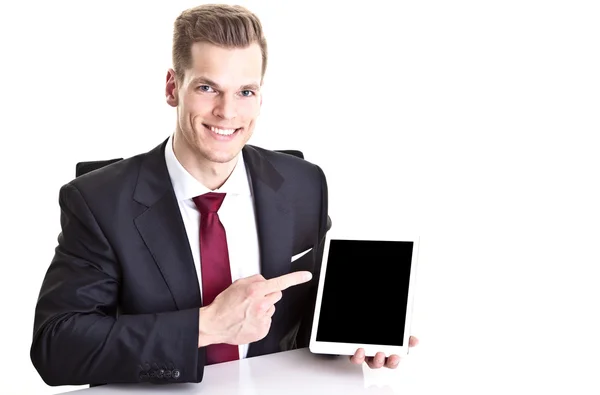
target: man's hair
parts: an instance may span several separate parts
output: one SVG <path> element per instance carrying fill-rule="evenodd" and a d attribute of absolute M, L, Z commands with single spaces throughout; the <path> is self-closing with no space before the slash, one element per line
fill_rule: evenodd
<path fill-rule="evenodd" d="M 192 56 L 191 47 L 194 42 L 204 42 L 225 48 L 245 48 L 254 43 L 258 43 L 262 53 L 262 77 L 264 77 L 267 63 L 267 44 L 259 18 L 243 6 L 218 4 L 206 4 L 183 11 L 177 18 L 174 24 L 173 44 L 172 51 L 173 68 L 178 79 L 182 81 L 186 69 L 192 67 Z"/>

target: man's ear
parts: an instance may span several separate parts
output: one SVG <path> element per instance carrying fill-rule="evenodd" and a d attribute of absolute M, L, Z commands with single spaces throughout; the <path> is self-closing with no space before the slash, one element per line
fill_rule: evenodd
<path fill-rule="evenodd" d="M 166 101 L 169 105 L 173 107 L 177 107 L 178 103 L 178 87 L 177 78 L 175 73 L 173 69 L 169 69 L 167 73 L 166 80 L 166 85 L 165 89 Z"/>

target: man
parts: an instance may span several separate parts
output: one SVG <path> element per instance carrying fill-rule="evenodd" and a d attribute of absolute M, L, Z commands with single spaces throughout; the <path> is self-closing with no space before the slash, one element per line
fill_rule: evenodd
<path fill-rule="evenodd" d="M 31 360 L 45 382 L 50 385 L 72 385 L 135 382 L 201 382 L 205 365 L 308 346 L 325 234 L 328 229 L 327 182 L 320 167 L 290 155 L 269 151 L 246 144 L 253 133 L 262 102 L 261 88 L 267 62 L 267 49 L 259 18 L 240 6 L 207 5 L 184 11 L 175 21 L 172 68 L 166 78 L 166 102 L 178 110 L 174 134 L 151 151 L 117 162 L 77 178 L 60 188 L 61 231 L 54 257 L 42 285 L 36 309 Z M 385 363 L 379 354 L 369 365 L 379 368 Z M 364 356 L 359 349 L 351 361 L 362 364 Z M 389 357 L 386 366 L 393 367 L 398 357 Z"/>

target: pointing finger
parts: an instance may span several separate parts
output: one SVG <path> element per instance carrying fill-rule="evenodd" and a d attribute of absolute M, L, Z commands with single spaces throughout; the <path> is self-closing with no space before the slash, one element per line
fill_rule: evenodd
<path fill-rule="evenodd" d="M 283 275 L 272 279 L 266 280 L 266 292 L 269 293 L 284 290 L 292 286 L 298 285 L 306 282 L 312 280 L 312 274 L 308 271 L 299 271 Z"/>

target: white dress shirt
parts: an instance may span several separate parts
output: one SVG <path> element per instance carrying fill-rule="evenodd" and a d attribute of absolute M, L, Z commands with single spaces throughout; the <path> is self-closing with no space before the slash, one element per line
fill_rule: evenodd
<path fill-rule="evenodd" d="M 242 154 L 240 152 L 234 170 L 222 187 L 212 192 L 227 193 L 218 213 L 219 217 L 226 231 L 232 281 L 260 273 L 258 237 L 256 227 L 254 207 L 250 177 L 246 170 Z M 176 157 L 173 150 L 173 136 L 170 137 L 165 148 L 165 156 L 166 164 L 186 230 L 198 276 L 200 291 L 202 296 L 202 285 L 201 262 L 199 240 L 200 213 L 192 199 L 197 196 L 211 191 L 191 175 L 181 164 Z M 248 345 L 239 345 L 240 359 L 246 358 Z"/>

